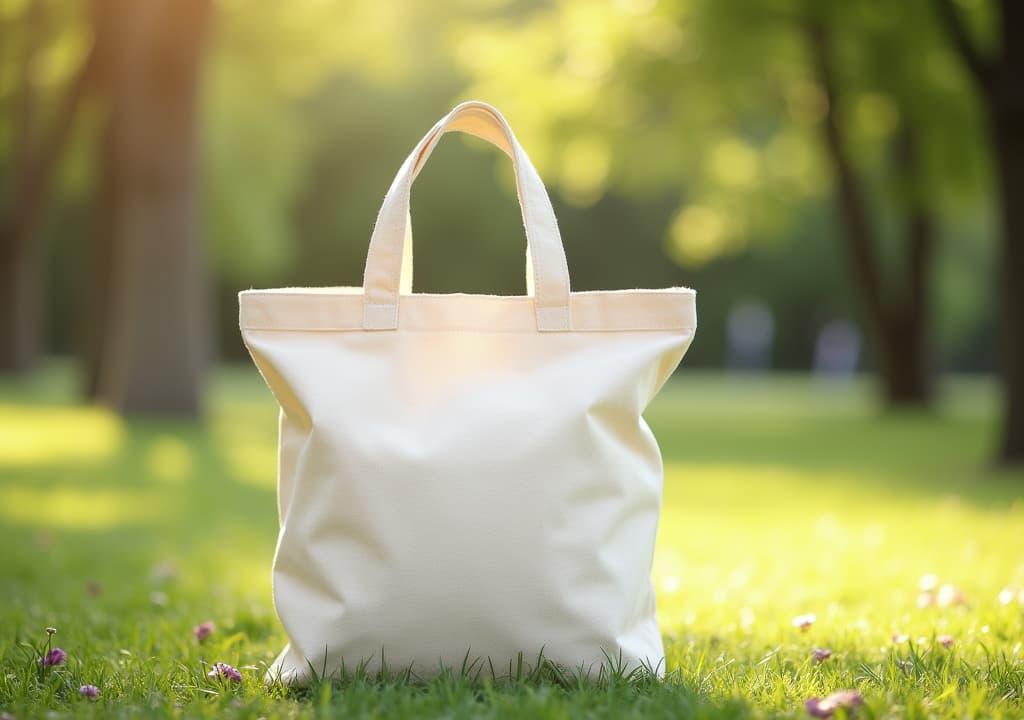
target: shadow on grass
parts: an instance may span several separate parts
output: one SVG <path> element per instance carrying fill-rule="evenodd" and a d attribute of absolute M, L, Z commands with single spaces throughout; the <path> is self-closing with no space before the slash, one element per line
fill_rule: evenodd
<path fill-rule="evenodd" d="M 333 681 L 318 681 L 305 688 L 285 688 L 277 685 L 271 691 L 284 700 L 315 704 L 320 712 L 351 716 L 367 713 L 385 717 L 411 710 L 423 716 L 468 717 L 480 715 L 503 717 L 605 717 L 609 718 L 652 717 L 698 718 L 702 717 L 747 718 L 756 716 L 748 701 L 738 697 L 717 697 L 701 692 L 678 672 L 669 674 L 664 680 L 645 673 L 628 677 L 618 675 L 592 682 L 541 666 L 538 670 L 520 678 L 478 679 L 472 673 L 444 672 L 426 680 L 376 673 L 357 672 Z"/>

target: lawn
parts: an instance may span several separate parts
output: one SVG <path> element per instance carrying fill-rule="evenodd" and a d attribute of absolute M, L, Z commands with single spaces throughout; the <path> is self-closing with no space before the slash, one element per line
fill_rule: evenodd
<path fill-rule="evenodd" d="M 262 672 L 285 641 L 272 609 L 268 573 L 276 536 L 275 475 L 276 407 L 255 372 L 247 367 L 222 370 L 212 385 L 208 420 L 203 427 L 165 422 L 123 422 L 103 410 L 72 405 L 73 380 L 66 368 L 54 367 L 29 383 L 0 382 L 0 708 L 1 717 L 200 717 L 805 718 L 807 698 L 854 688 L 865 697 L 857 718 L 1024 718 L 1024 598 L 1001 591 L 1024 588 L 1024 473 L 992 473 L 986 464 L 994 434 L 995 390 L 986 380 L 948 380 L 939 413 L 881 415 L 865 382 L 826 386 L 802 377 L 740 378 L 684 371 L 667 386 L 647 416 L 661 442 L 666 464 L 665 505 L 655 564 L 660 616 L 669 649 L 666 682 L 617 680 L 586 688 L 549 678 L 474 684 L 455 676 L 420 684 L 363 677 L 299 692 L 263 689 Z M 41 671 L 36 659 L 50 625 L 58 629 L 52 641 L 67 652 L 67 664 Z M 238 666 L 244 679 L 239 684 L 207 680 L 210 664 L 221 661 Z M 193 636 L 193 627 L 210 619 L 217 629 L 202 643 Z M 78 695 L 85 683 L 99 688 L 95 702 Z M 811 612 L 817 619 L 803 631 L 793 618 Z M 816 647 L 833 651 L 829 660 L 815 662 Z"/>

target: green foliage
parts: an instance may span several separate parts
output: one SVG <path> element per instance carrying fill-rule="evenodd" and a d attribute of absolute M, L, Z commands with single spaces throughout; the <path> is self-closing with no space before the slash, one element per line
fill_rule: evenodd
<path fill-rule="evenodd" d="M 804 0 L 562 0 L 556 3 L 511 0 L 418 2 L 218 0 L 205 69 L 201 129 L 204 234 L 214 266 L 221 346 L 229 357 L 240 357 L 233 293 L 252 286 L 357 284 L 378 205 L 406 151 L 456 99 L 474 97 L 493 102 L 505 111 L 553 193 L 577 289 L 688 284 L 700 290 L 703 333 L 692 360 L 720 364 L 724 319 L 735 300 L 752 295 L 773 307 L 779 331 L 781 367 L 807 367 L 816 330 L 827 320 L 857 315 L 832 212 L 831 176 L 820 142 L 825 97 L 807 51 L 804 23 L 817 17 L 831 34 L 841 98 L 837 109 L 868 191 L 890 269 L 903 262 L 899 243 L 906 200 L 922 194 L 939 216 L 943 239 L 936 292 L 943 360 L 970 369 L 991 367 L 981 348 L 993 344 L 988 282 L 991 272 L 989 160 L 980 142 L 981 118 L 962 69 L 935 23 L 928 0 L 815 3 Z M 413 192 L 419 289 L 521 292 L 523 240 L 507 160 L 460 141 L 445 141 Z M 62 169 L 62 184 L 42 246 L 54 350 L 75 347 L 72 317 L 83 302 L 77 274 L 89 267 L 97 107 L 89 102 Z M 88 4 L 41 0 L 47 22 L 33 73 L 43 129 L 90 37 Z M 12 202 L 15 110 L 29 2 L 0 0 L 0 60 L 0 209 Z M 914 185 L 892 179 L 894 136 L 910 125 L 918 135 L 924 169 Z M 960 2 L 976 36 L 991 45 L 997 29 L 993 2 Z"/>
<path fill-rule="evenodd" d="M 50 371 L 30 383 L 0 385 L 0 583 L 0 710 L 19 717 L 269 717 L 803 718 L 805 698 L 853 687 L 865 694 L 864 718 L 1017 718 L 1024 712 L 1024 606 L 996 601 L 1004 586 L 1024 587 L 1024 557 L 1017 539 L 1024 514 L 1021 475 L 992 475 L 982 467 L 994 414 L 994 388 L 986 382 L 953 381 L 939 415 L 877 415 L 864 383 L 823 388 L 799 378 L 747 379 L 688 373 L 670 383 L 648 414 L 666 460 L 665 506 L 654 567 L 661 622 L 667 635 L 670 677 L 664 683 L 621 679 L 583 688 L 556 676 L 474 684 L 454 674 L 421 684 L 363 676 L 305 691 L 265 690 L 261 674 L 285 640 L 272 611 L 269 570 L 277 530 L 274 492 L 276 408 L 253 369 L 223 371 L 213 388 L 211 411 L 205 427 L 153 422 L 126 423 L 101 410 L 68 405 L 73 380 L 67 369 Z M 918 581 L 931 572 L 965 593 L 967 605 L 917 608 Z M 42 684 L 34 657 L 49 624 L 59 628 L 53 643 L 69 653 L 68 665 L 48 671 Z M 209 681 L 205 674 L 214 661 L 239 666 L 245 679 L 238 687 Z M 199 644 L 191 628 L 209 619 L 218 626 L 211 638 Z M 791 626 L 794 615 L 815 612 L 818 620 L 805 634 Z M 80 684 L 98 685 L 101 695 L 94 704 L 77 696 Z M 833 649 L 832 659 L 816 665 L 809 655 L 815 646 Z M 955 638 L 948 651 L 936 641 L 942 633 Z"/>
<path fill-rule="evenodd" d="M 294 131 L 298 121 L 295 108 L 252 92 L 252 77 L 243 69 L 225 62 L 213 68 L 208 77 L 205 125 L 204 181 L 207 212 L 206 228 L 219 275 L 227 282 L 249 287 L 279 276 L 295 260 L 290 209 L 309 160 L 305 134 Z"/>
<path fill-rule="evenodd" d="M 756 242 L 786 234 L 807 206 L 828 201 L 830 180 L 819 131 L 828 105 L 807 49 L 806 26 L 813 20 L 821 21 L 832 38 L 839 75 L 841 124 L 850 137 L 857 165 L 876 187 L 879 215 L 908 192 L 894 183 L 888 170 L 894 133 L 901 124 L 910 124 L 922 139 L 924 196 L 935 210 L 970 207 L 988 192 L 979 113 L 964 75 L 924 0 L 895 4 L 869 1 L 826 5 L 798 2 L 682 0 L 668 2 L 568 0 L 553 6 L 540 6 L 511 22 L 503 10 L 463 24 L 455 52 L 473 82 L 465 94 L 490 97 L 522 119 L 541 165 L 569 198 L 588 205 L 611 186 L 633 193 L 672 187 L 680 194 L 680 212 L 667 229 L 668 254 L 684 265 L 697 266 Z"/>

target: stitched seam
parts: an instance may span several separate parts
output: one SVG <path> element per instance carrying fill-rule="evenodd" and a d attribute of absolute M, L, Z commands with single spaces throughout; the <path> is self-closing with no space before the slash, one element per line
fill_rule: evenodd
<path fill-rule="evenodd" d="M 476 299 L 496 300 L 522 302 L 536 300 L 535 296 L 515 295 L 492 295 L 468 293 L 414 293 L 400 296 L 406 298 L 421 298 L 428 302 L 433 300 Z M 629 293 L 634 292 L 645 298 L 658 297 L 695 297 L 695 291 L 629 290 L 631 291 L 581 291 L 571 293 L 570 297 L 629 297 Z M 245 297 L 294 297 L 323 299 L 327 298 L 331 300 L 344 299 L 353 301 L 366 295 L 346 293 L 279 292 L 271 290 L 251 290 L 243 292 L 250 293 Z M 392 304 L 368 303 L 366 304 L 381 307 L 390 307 Z M 553 305 L 541 305 L 537 306 L 547 308 L 564 306 L 559 304 Z"/>
<path fill-rule="evenodd" d="M 398 328 L 389 330 L 368 330 L 361 327 L 329 328 L 315 327 L 274 327 L 245 325 L 240 328 L 246 330 L 276 332 L 322 332 L 326 333 L 357 332 L 377 333 L 382 332 L 396 332 L 425 334 L 436 333 L 440 334 L 447 333 L 500 334 L 523 335 L 521 334 L 542 335 L 583 333 L 645 333 L 683 330 L 696 331 L 696 325 L 647 327 L 639 328 L 578 328 L 544 331 L 526 329 L 522 330 L 497 330 L 486 328 L 463 327 L 431 329 Z"/>

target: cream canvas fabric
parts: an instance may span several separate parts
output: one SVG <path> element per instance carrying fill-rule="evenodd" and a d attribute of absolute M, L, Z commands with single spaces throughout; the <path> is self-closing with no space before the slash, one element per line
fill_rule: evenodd
<path fill-rule="evenodd" d="M 659 448 L 641 413 L 678 364 L 696 330 L 694 291 L 688 289 L 570 292 L 568 269 L 552 207 L 541 180 L 501 114 L 482 102 L 460 104 L 429 131 L 402 165 L 383 203 L 370 243 L 362 288 L 252 290 L 240 293 L 240 327 L 250 354 L 280 405 L 279 538 L 273 565 L 274 605 L 290 641 L 267 675 L 292 684 L 358 667 L 406 669 L 423 676 L 477 660 L 500 675 L 522 654 L 528 664 L 540 655 L 571 670 L 593 673 L 610 658 L 627 667 L 661 667 L 664 655 L 650 574 L 662 492 L 663 471 Z M 455 130 L 472 133 L 499 146 L 512 158 L 528 244 L 528 295 L 411 294 L 411 236 L 408 211 L 411 184 L 444 133 Z"/>

